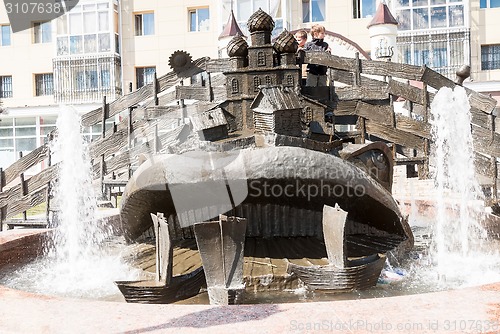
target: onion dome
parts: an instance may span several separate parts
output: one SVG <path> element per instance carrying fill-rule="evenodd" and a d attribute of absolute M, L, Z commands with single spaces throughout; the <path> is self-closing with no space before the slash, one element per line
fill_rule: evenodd
<path fill-rule="evenodd" d="M 293 53 L 297 52 L 298 44 L 294 36 L 289 32 L 285 29 L 286 30 L 283 30 L 281 34 L 277 37 L 273 46 L 277 53 Z"/>
<path fill-rule="evenodd" d="M 242 36 L 238 35 L 235 35 L 230 41 L 227 46 L 227 53 L 229 57 L 246 57 L 248 54 L 248 45 L 246 41 Z"/>
<path fill-rule="evenodd" d="M 250 16 L 247 22 L 247 25 L 250 32 L 265 31 L 271 32 L 274 28 L 275 24 L 271 16 L 265 12 L 260 8 Z"/>

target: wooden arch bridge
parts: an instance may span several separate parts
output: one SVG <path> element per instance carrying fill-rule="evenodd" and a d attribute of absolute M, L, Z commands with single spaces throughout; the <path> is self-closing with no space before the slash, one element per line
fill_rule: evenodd
<path fill-rule="evenodd" d="M 418 177 L 427 178 L 431 144 L 430 105 L 435 95 L 432 91 L 445 87 L 456 87 L 456 83 L 429 68 L 389 62 L 340 57 L 322 53 L 303 53 L 302 62 L 328 66 L 331 85 L 326 87 L 306 87 L 294 82 L 304 100 L 321 105 L 336 125 L 355 125 L 355 131 L 337 131 L 316 112 L 305 116 L 307 122 L 316 121 L 324 131 L 305 139 L 283 135 L 275 145 L 291 146 L 306 144 L 309 149 L 325 152 L 346 142 L 363 143 L 367 140 L 380 140 L 387 143 L 393 152 L 394 164 L 401 165 L 418 166 Z M 235 113 L 227 104 L 232 98 L 229 76 L 238 71 L 236 57 L 221 59 L 202 58 L 192 61 L 187 53 L 175 52 L 171 58 L 173 70 L 141 88 L 109 103 L 104 99 L 101 107 L 84 114 L 81 119 L 82 126 L 102 125 L 101 138 L 92 141 L 89 148 L 96 182 L 103 197 L 108 198 L 115 188 L 125 185 L 141 161 L 157 153 L 176 152 L 179 144 L 187 140 L 191 132 L 210 130 L 217 127 L 217 113 L 213 113 L 209 120 L 199 115 L 191 118 L 191 122 L 185 122 L 187 115 L 207 110 L 218 111 L 230 116 Z M 0 194 L 1 224 L 30 226 L 35 225 L 51 226 L 50 211 L 57 210 L 51 203 L 50 190 L 57 178 L 58 164 L 51 165 L 50 144 L 44 144 L 18 160 L 6 169 L 0 171 Z M 481 176 L 482 186 L 491 188 L 489 204 L 497 202 L 498 162 L 500 155 L 500 135 L 496 130 L 495 99 L 466 88 L 472 113 L 471 129 L 474 140 L 476 171 Z M 221 151 L 239 147 L 251 137 L 239 136 L 229 134 L 228 138 L 206 142 L 210 150 Z M 44 221 L 28 219 L 26 211 L 43 203 L 47 203 L 47 215 Z M 404 100 L 408 111 L 407 116 L 394 111 L 396 101 Z M 45 168 L 35 175 L 27 178 L 27 171 L 44 162 Z M 238 117 L 234 117 L 234 127 L 230 121 L 225 127 L 237 134 L 245 133 L 238 130 Z M 112 128 L 106 130 L 105 122 L 118 115 L 122 117 Z M 258 89 L 252 96 L 247 96 L 246 100 L 251 102 L 258 93 Z M 294 54 L 288 58 L 295 62 L 298 57 Z M 293 65 L 297 74 L 300 65 Z M 23 218 L 15 220 L 21 213 Z"/>

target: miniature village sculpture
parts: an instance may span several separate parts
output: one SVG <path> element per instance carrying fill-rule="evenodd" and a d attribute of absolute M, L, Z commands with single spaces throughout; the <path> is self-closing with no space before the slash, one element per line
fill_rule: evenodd
<path fill-rule="evenodd" d="M 249 18 L 250 46 L 242 36 L 235 36 L 227 47 L 229 58 L 192 60 L 188 52 L 178 50 L 168 59 L 172 71 L 134 92 L 83 115 L 82 126 L 95 125 L 125 111 L 126 117 L 112 129 L 103 128 L 101 138 L 91 143 L 90 151 L 97 182 L 104 197 L 123 195 L 120 210 L 121 223 L 116 228 L 130 243 L 154 237 L 156 241 L 156 277 L 152 281 L 116 282 L 128 302 L 171 302 L 197 293 L 206 286 L 211 304 L 244 303 L 244 291 L 255 287 L 256 281 L 269 283 L 269 275 L 252 277 L 246 270 L 253 264 L 263 267 L 272 274 L 281 264 L 270 259 L 262 245 L 279 245 L 282 252 L 295 247 L 292 241 L 302 238 L 322 247 L 325 254 L 312 265 L 287 264 L 283 284 L 300 281 L 311 289 L 349 290 L 374 286 L 387 252 L 407 251 L 412 245 L 412 233 L 391 193 L 394 165 L 406 165 L 410 176 L 427 177 L 431 139 L 428 109 L 434 95 L 428 88 L 452 87 L 463 82 L 466 69 L 459 74 L 455 83 L 429 68 L 310 52 L 297 54 L 297 46 L 292 34 L 285 30 L 272 42 L 273 18 L 259 9 Z M 10 218 L 42 202 L 48 203 L 46 225 L 55 226 L 50 187 L 57 178 L 57 165 L 48 167 L 26 181 L 23 172 L 51 156 L 47 143 L 0 172 L 0 218 L 10 226 L 28 224 L 27 220 L 15 221 Z M 500 140 L 494 128 L 496 100 L 467 89 L 472 113 L 471 127 L 475 142 L 477 173 L 484 176 L 483 186 L 492 188 L 490 202 L 496 203 L 498 171 L 496 160 L 500 157 Z M 172 266 L 176 261 L 175 248 L 189 241 L 201 259 L 198 267 L 180 275 L 173 275 Z M 330 86 L 322 87 L 303 86 L 300 66 L 303 62 L 328 66 Z M 398 97 L 405 100 L 407 114 L 395 113 L 394 104 Z M 251 264 L 246 259 L 252 252 L 260 254 L 268 262 Z M 306 258 L 307 249 L 293 249 L 296 256 Z M 339 131 L 338 125 L 350 125 L 352 129 Z M 409 80 L 422 82 L 421 89 L 411 84 Z M 3 188 L 20 178 L 20 184 Z"/>

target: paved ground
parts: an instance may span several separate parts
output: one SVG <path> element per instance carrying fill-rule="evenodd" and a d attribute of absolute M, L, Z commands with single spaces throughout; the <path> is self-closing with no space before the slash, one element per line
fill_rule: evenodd
<path fill-rule="evenodd" d="M 364 333 L 500 333 L 500 283 L 452 291 L 405 296 L 345 301 L 247 305 L 219 307 L 207 305 L 147 305 L 118 302 L 104 302 L 51 297 L 14 290 L 0 286 L 0 333 L 183 333 L 198 332 L 229 333 L 272 333 L 289 332 L 294 333 L 317 332 Z M 10 246 L 22 245 L 22 239 L 41 230 L 13 230 L 0 233 L 0 258 Z"/>

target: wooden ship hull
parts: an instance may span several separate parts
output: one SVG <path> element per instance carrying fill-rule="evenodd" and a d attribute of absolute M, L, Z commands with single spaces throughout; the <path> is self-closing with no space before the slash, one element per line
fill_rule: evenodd
<path fill-rule="evenodd" d="M 360 262 L 364 262 L 363 263 L 342 268 L 337 267 L 333 264 L 322 266 L 302 266 L 288 262 L 287 271 L 290 275 L 296 275 L 305 285 L 309 290 L 322 290 L 343 292 L 348 291 L 366 289 L 376 285 L 386 259 L 385 255 L 378 255 L 363 258 Z"/>
<path fill-rule="evenodd" d="M 190 273 L 184 275 L 174 276 L 170 284 L 166 286 L 163 282 L 159 282 L 152 280 L 128 281 L 115 281 L 115 283 L 128 303 L 139 303 L 160 304 L 171 303 L 197 295 L 202 287 L 206 286 L 206 282 L 203 267 L 200 267 Z"/>

